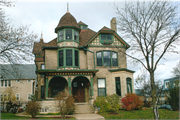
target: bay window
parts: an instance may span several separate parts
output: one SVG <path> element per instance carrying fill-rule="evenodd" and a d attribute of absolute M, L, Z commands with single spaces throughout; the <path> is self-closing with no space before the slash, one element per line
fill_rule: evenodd
<path fill-rule="evenodd" d="M 63 40 L 64 39 L 63 36 L 63 30 L 62 30 L 60 31 L 59 32 L 59 41 Z"/>
<path fill-rule="evenodd" d="M 72 30 L 70 29 L 66 29 L 66 40 L 70 39 L 71 41 L 72 39 Z"/>
<path fill-rule="evenodd" d="M 116 95 L 117 93 L 120 97 L 121 95 L 121 88 L 120 77 L 115 77 L 116 87 Z"/>
<path fill-rule="evenodd" d="M 79 40 L 79 32 L 77 30 L 73 29 L 61 29 L 63 30 L 59 30 L 58 35 L 58 41 L 61 42 L 59 41 L 69 40 L 73 40 L 78 42 Z"/>
<path fill-rule="evenodd" d="M 68 50 L 70 49 L 66 50 L 66 66 L 72 66 L 72 50 Z"/>
<path fill-rule="evenodd" d="M 132 93 L 132 83 L 131 78 L 126 78 L 127 88 L 127 93 Z"/>

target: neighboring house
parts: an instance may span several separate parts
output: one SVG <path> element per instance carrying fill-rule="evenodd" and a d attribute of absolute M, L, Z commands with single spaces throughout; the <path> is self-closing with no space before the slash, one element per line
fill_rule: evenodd
<path fill-rule="evenodd" d="M 167 98 L 169 87 L 176 87 L 174 86 L 179 85 L 180 78 L 177 76 L 176 77 L 170 78 L 164 80 L 163 88 L 164 94 L 165 92 L 165 96 L 164 100 L 167 101 Z"/>
<path fill-rule="evenodd" d="M 8 99 L 8 97 L 12 95 L 16 99 L 12 102 L 16 102 L 18 105 L 20 102 L 21 106 L 23 103 L 24 105 L 30 100 L 30 96 L 35 93 L 36 75 L 35 73 L 36 67 L 35 65 L 31 65 L 29 64 L 25 65 L 3 64 L 4 65 L 0 65 L 1 77 L 1 84 L 0 82 L 1 90 L 1 104 L 2 106 L 2 102 L 9 102 Z"/>
<path fill-rule="evenodd" d="M 63 91 L 71 95 L 75 98 L 75 102 L 88 102 L 92 103 L 97 96 L 105 96 L 113 94 L 117 94 L 122 97 L 123 97 L 128 93 L 134 92 L 134 84 L 133 75 L 134 71 L 127 69 L 126 55 L 125 55 L 119 51 L 125 52 L 130 46 L 117 34 L 116 25 L 116 18 L 111 19 L 111 28 L 104 27 L 97 32 L 89 29 L 88 25 L 82 22 L 77 23 L 76 19 L 67 11 L 61 18 L 55 30 L 56 35 L 57 33 L 57 37 L 46 44 L 42 37 L 39 42 L 34 43 L 33 53 L 35 56 L 35 63 L 37 67 L 36 74 L 37 72 L 38 90 L 38 100 L 47 99 L 53 99 L 59 92 Z"/>

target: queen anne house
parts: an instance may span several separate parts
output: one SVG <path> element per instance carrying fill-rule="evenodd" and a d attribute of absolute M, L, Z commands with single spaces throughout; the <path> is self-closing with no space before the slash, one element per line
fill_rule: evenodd
<path fill-rule="evenodd" d="M 33 53 L 35 56 L 35 63 L 37 67 L 36 74 L 37 72 L 38 90 L 38 99 L 41 100 L 53 99 L 58 93 L 62 91 L 66 92 L 74 97 L 75 102 L 87 102 L 91 103 L 95 100 L 97 96 L 105 96 L 113 94 L 117 94 L 123 98 L 127 93 L 134 92 L 134 88 L 133 75 L 134 71 L 127 69 L 126 56 L 119 51 L 127 52 L 126 51 L 130 46 L 117 34 L 116 23 L 116 18 L 111 19 L 111 28 L 104 27 L 97 32 L 89 29 L 88 25 L 81 21 L 77 23 L 75 18 L 68 10 L 61 18 L 55 30 L 58 37 L 45 44 L 42 37 L 39 42 L 34 43 Z"/>

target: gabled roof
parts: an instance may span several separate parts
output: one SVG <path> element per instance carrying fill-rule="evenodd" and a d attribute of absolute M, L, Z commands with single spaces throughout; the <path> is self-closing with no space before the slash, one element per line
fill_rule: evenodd
<path fill-rule="evenodd" d="M 51 41 L 47 43 L 44 43 L 43 38 L 42 40 L 41 38 L 39 43 L 35 42 L 34 45 L 33 50 L 33 54 L 39 55 L 40 56 L 44 56 L 44 52 L 42 50 L 43 48 L 41 47 L 57 47 L 57 38 L 56 38 Z"/>
<path fill-rule="evenodd" d="M 0 72 L 1 70 L 0 74 L 2 78 L 0 79 L 5 80 L 21 79 L 36 79 L 36 75 L 35 73 L 36 69 L 36 65 L 32 64 L 1 64 L 0 67 Z"/>
<path fill-rule="evenodd" d="M 80 25 L 84 25 L 89 26 L 86 24 L 81 21 L 77 24 Z"/>
<path fill-rule="evenodd" d="M 115 31 L 105 26 L 97 32 L 85 45 L 85 48 L 90 42 L 91 44 L 92 39 L 93 41 L 95 37 L 96 37 L 101 33 L 113 33 L 122 43 L 126 46 L 126 50 L 127 49 L 131 46 L 125 42 Z"/>

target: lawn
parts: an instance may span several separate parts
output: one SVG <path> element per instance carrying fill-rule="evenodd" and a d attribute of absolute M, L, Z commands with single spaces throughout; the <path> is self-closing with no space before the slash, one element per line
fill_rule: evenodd
<path fill-rule="evenodd" d="M 1 119 L 32 119 L 34 118 L 28 117 L 23 117 L 14 115 L 16 114 L 10 113 L 1 113 Z M 55 118 L 49 117 L 39 117 L 34 119 L 60 119 L 59 117 L 53 117 Z M 70 119 L 76 119 L 74 118 L 67 118 Z"/>
<path fill-rule="evenodd" d="M 132 111 L 121 110 L 117 113 L 119 114 L 114 114 L 106 112 L 102 113 L 98 113 L 104 117 L 106 118 L 104 119 L 153 119 L 153 110 L 151 109 L 147 109 L 145 110 L 134 110 L 134 113 L 130 112 Z M 165 109 L 159 109 L 159 113 L 160 119 L 179 119 L 179 111 L 173 111 Z"/>

